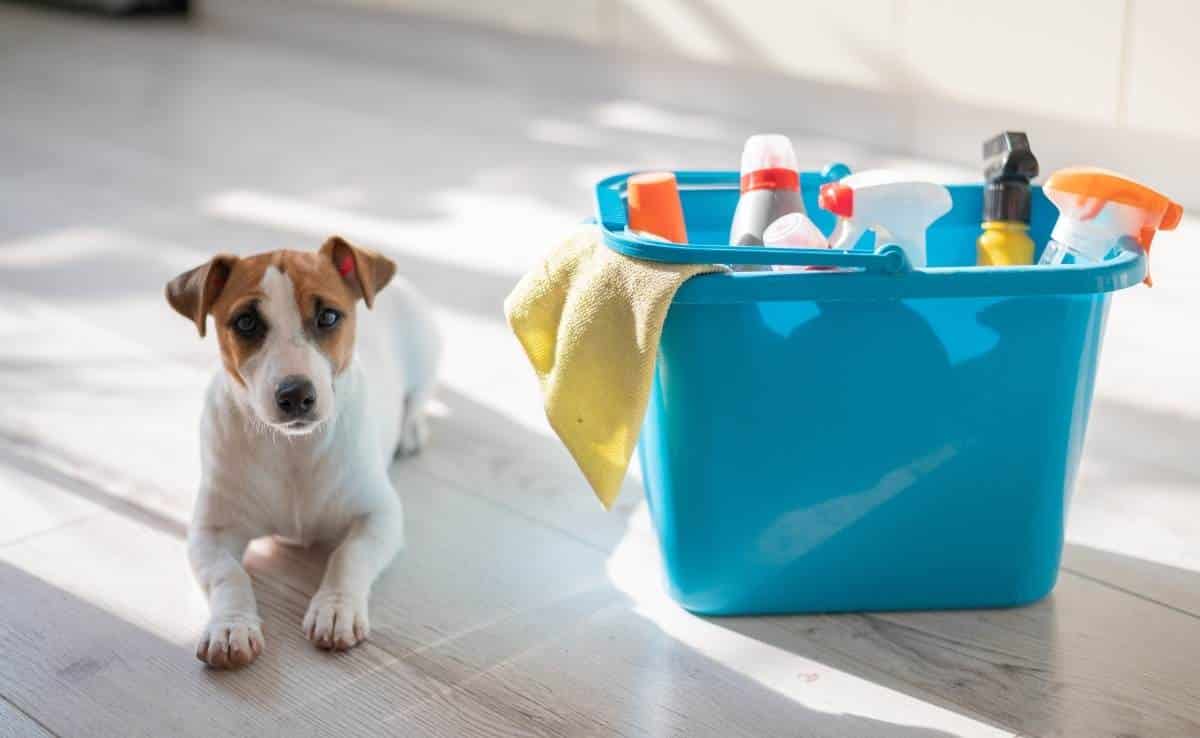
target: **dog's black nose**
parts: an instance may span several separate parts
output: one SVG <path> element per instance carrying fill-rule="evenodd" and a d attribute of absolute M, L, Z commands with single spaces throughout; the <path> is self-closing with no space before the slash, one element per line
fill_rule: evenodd
<path fill-rule="evenodd" d="M 316 394 L 315 387 L 309 379 L 301 376 L 287 376 L 279 383 L 276 390 L 275 397 L 278 408 L 286 415 L 292 417 L 302 416 L 310 412 L 316 402 Z"/>

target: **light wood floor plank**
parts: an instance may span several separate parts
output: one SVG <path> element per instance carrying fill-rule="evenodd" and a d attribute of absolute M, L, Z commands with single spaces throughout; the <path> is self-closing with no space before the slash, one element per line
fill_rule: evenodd
<path fill-rule="evenodd" d="M 1193 677 L 1196 671 L 1194 650 L 1181 645 L 1200 643 L 1200 621 L 1092 581 L 1066 574 L 1051 598 L 1029 607 L 999 611 L 948 613 L 903 613 L 844 617 L 774 618 L 767 623 L 739 619 L 730 626 L 778 643 L 768 632 L 773 626 L 802 637 L 795 642 L 802 652 L 875 681 L 922 694 L 944 704 L 958 705 L 1023 735 L 1150 736 L 1200 736 L 1200 691 Z"/>
<path fill-rule="evenodd" d="M 0 698 L 0 738 L 50 738 L 54 735 L 49 732 L 44 727 L 32 719 L 7 700 Z"/>
<path fill-rule="evenodd" d="M 27 709 L 57 733 L 65 735 L 184 735 L 241 734 L 250 729 L 272 736 L 296 707 L 343 683 L 351 683 L 378 668 L 387 655 L 369 648 L 335 658 L 311 648 L 298 629 L 307 600 L 290 589 L 259 580 L 257 590 L 268 641 L 266 650 L 253 669 L 231 674 L 208 670 L 193 657 L 194 639 L 206 617 L 205 607 L 188 578 L 182 541 L 151 530 L 118 515 L 106 514 L 67 531 L 52 532 L 4 550 L 0 556 L 0 588 L 10 595 L 0 602 L 0 693 Z M 311 724 L 290 726 L 308 732 Z"/>

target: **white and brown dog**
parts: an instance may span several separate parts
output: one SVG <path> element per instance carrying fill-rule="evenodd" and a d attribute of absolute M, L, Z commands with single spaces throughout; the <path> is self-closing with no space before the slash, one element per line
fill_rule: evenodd
<path fill-rule="evenodd" d="M 173 279 L 166 287 L 166 300 L 204 335 L 208 314 L 213 315 L 224 368 L 210 382 L 201 424 L 202 477 L 188 538 L 191 566 L 210 603 L 210 621 L 198 644 L 197 657 L 215 667 L 237 667 L 254 661 L 264 646 L 255 597 L 241 558 L 250 540 L 270 534 L 303 545 L 319 541 L 337 544 L 301 625 L 308 638 L 321 648 L 343 650 L 354 646 L 369 635 L 368 597 L 372 583 L 403 546 L 402 505 L 389 480 L 388 467 L 395 454 L 415 453 L 426 439 L 425 408 L 435 383 L 440 341 L 429 310 L 408 284 L 394 278 L 395 264 L 385 257 L 334 236 L 316 252 L 277 251 L 243 258 L 223 254 Z M 357 312 L 359 298 L 372 310 Z"/>

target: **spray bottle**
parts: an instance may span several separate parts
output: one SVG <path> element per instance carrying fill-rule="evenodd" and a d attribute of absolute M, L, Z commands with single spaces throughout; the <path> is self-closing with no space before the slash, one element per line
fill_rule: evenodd
<path fill-rule="evenodd" d="M 1182 207 L 1151 188 L 1112 172 L 1097 168 L 1071 168 L 1055 172 L 1043 186 L 1044 193 L 1058 207 L 1060 214 L 1040 262 L 1044 264 L 1085 263 L 1103 261 L 1122 236 L 1129 236 L 1148 254 L 1153 237 L 1158 230 L 1173 230 L 1182 218 Z M 1147 271 L 1146 285 L 1153 284 Z"/>
<path fill-rule="evenodd" d="M 789 213 L 805 213 L 799 186 L 799 176 L 795 153 L 790 141 L 786 136 L 775 134 L 762 134 L 749 137 L 744 146 L 741 163 L 740 197 L 732 220 L 729 241 L 734 246 L 763 246 L 763 233 L 770 224 Z M 733 268 L 743 271 L 762 271 L 770 267 L 757 265 L 740 265 Z"/>
<path fill-rule="evenodd" d="M 981 266 L 999 266 L 1028 265 L 1033 263 L 1035 246 L 1028 233 L 1031 209 L 1030 181 L 1038 175 L 1038 163 L 1030 149 L 1027 134 L 1020 132 L 1004 132 L 985 142 L 983 149 L 987 184 L 984 192 L 983 231 L 977 241 L 977 263 Z"/>
<path fill-rule="evenodd" d="M 875 231 L 877 248 L 889 243 L 896 243 L 903 250 L 912 268 L 926 267 L 926 229 L 952 208 L 951 196 L 944 185 L 918 180 L 900 173 L 886 170 L 872 170 L 849 175 L 838 181 L 821 186 L 819 201 L 820 207 L 838 216 L 838 221 L 829 239 L 830 247 L 836 249 L 851 249 L 867 231 Z"/>

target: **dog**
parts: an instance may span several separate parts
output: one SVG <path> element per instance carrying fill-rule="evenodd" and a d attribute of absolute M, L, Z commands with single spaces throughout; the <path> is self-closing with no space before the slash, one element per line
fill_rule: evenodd
<path fill-rule="evenodd" d="M 426 411 L 436 380 L 441 343 L 430 309 L 409 284 L 395 276 L 395 264 L 384 256 L 333 235 L 316 252 L 276 251 L 244 257 L 222 254 L 168 282 L 165 293 L 171 307 L 193 323 L 203 339 L 212 314 L 223 366 L 209 384 L 200 426 L 202 472 L 187 543 L 191 567 L 209 602 L 210 620 L 198 644 L 195 656 L 214 668 L 247 666 L 263 652 L 264 640 L 251 581 L 241 561 L 250 540 L 269 535 L 301 546 L 319 542 L 336 544 L 302 622 L 303 632 L 318 648 L 347 650 L 369 637 L 368 598 L 372 583 L 403 546 L 403 510 L 387 473 L 394 456 L 416 453 L 428 438 Z"/>

